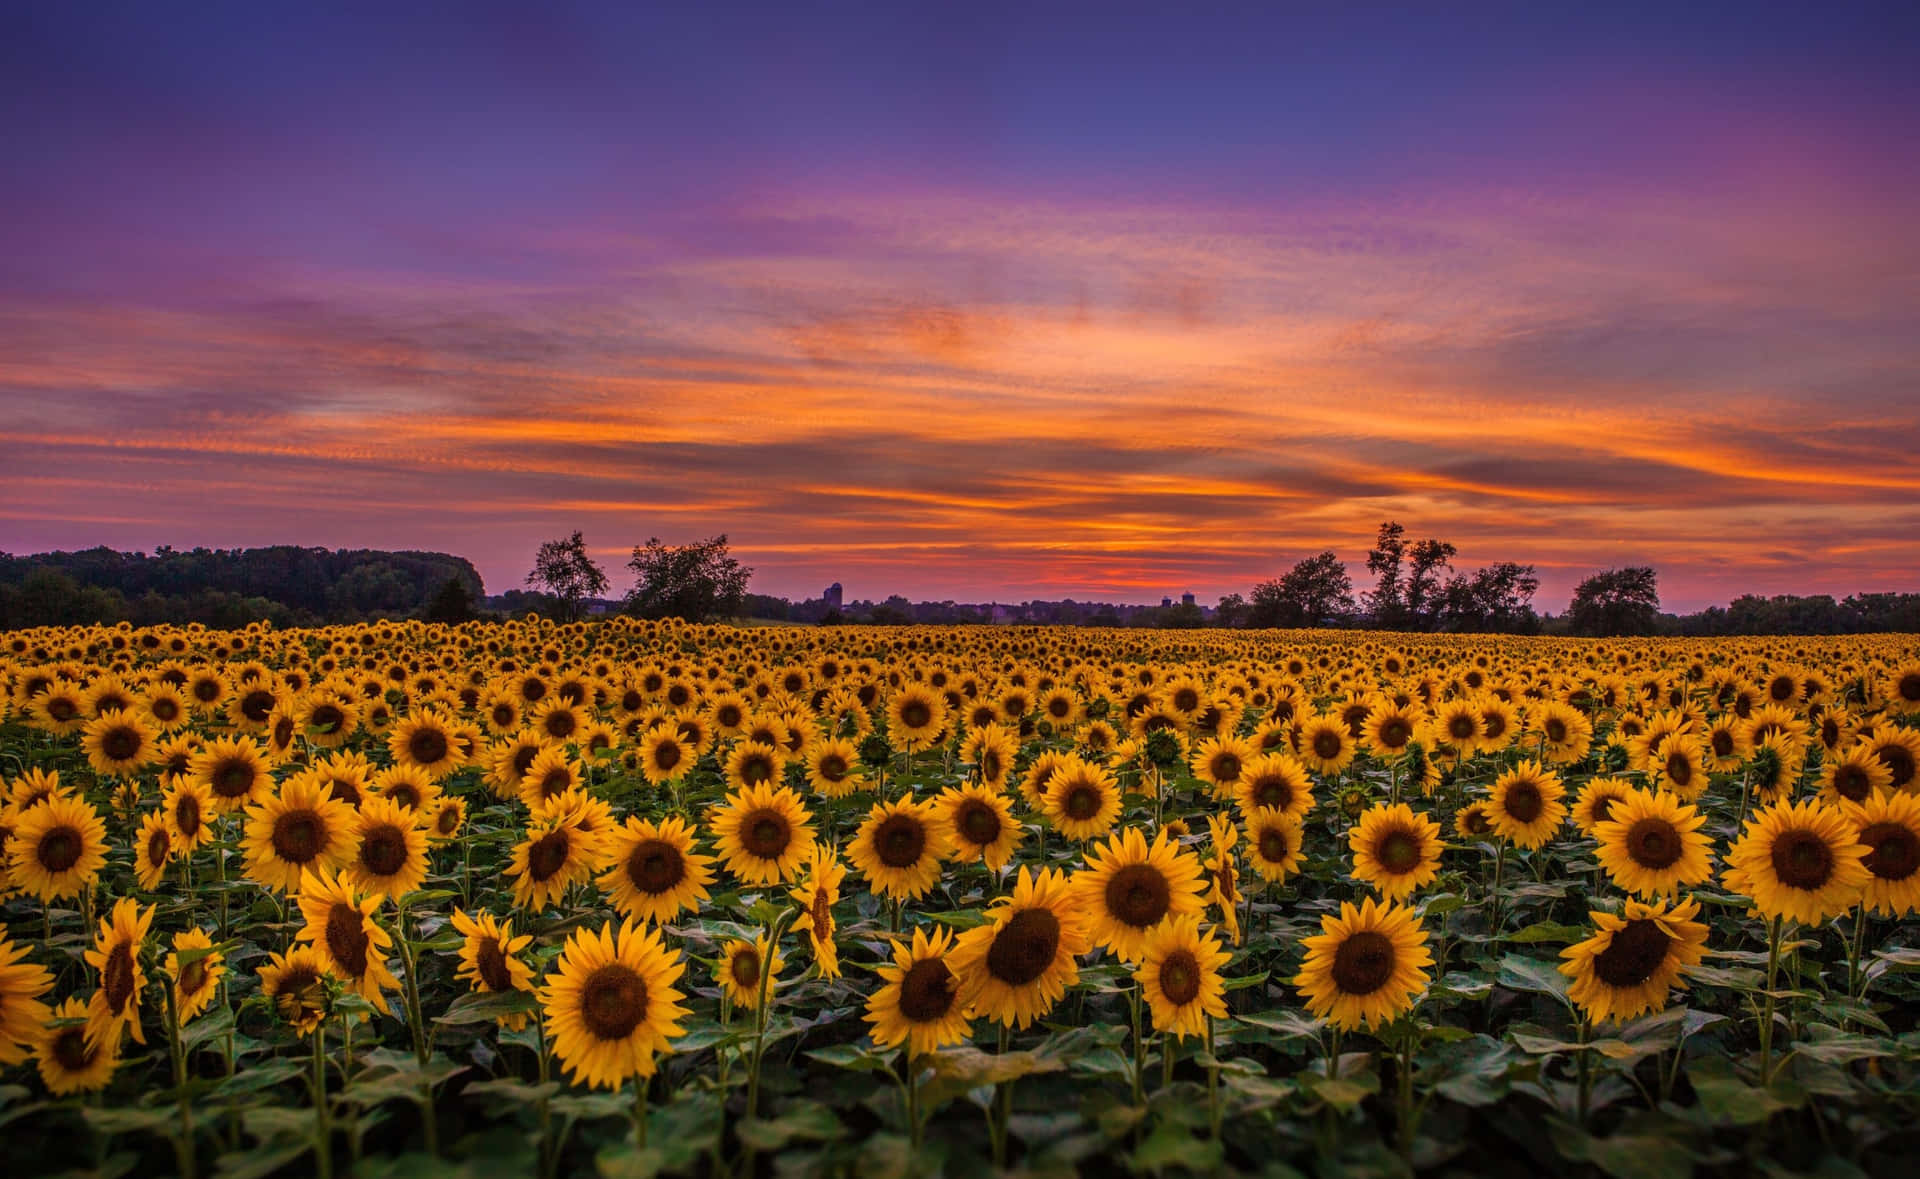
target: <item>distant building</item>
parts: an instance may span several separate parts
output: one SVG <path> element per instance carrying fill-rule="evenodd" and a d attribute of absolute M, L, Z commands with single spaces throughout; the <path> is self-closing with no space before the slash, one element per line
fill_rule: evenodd
<path fill-rule="evenodd" d="M 1172 598 L 1164 595 L 1160 607 L 1166 608 L 1172 606 Z"/>
<path fill-rule="evenodd" d="M 828 586 L 823 592 L 823 598 L 830 609 L 839 610 L 843 604 L 843 589 L 841 583 L 835 582 Z"/>
<path fill-rule="evenodd" d="M 1184 606 L 1193 606 L 1196 602 L 1195 594 L 1191 592 L 1187 592 L 1182 595 L 1181 601 Z"/>

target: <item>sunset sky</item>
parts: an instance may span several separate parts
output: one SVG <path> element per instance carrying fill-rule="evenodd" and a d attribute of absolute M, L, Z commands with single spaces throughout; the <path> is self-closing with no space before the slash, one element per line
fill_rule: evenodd
<path fill-rule="evenodd" d="M 494 593 L 520 584 L 540 540 L 580 528 L 612 568 L 636 542 L 728 532 L 761 591 L 803 598 L 838 579 L 851 597 L 1153 600 L 1191 590 L 1209 604 L 1326 547 L 1359 565 L 1380 520 L 1455 542 L 1463 568 L 1509 558 L 1541 567 L 1540 607 L 1559 611 L 1580 575 L 1622 562 L 1656 564 L 1668 607 L 1693 609 L 1742 592 L 1920 590 L 1920 5 L 1597 5 L 1345 6 L 767 5 L 318 5 L 9 4 L 0 34 L 0 549 L 296 544 L 445 550 L 473 558 Z"/>

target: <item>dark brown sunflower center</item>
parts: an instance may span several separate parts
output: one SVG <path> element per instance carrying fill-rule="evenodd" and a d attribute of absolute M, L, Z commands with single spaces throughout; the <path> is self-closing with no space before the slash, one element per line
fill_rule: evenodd
<path fill-rule="evenodd" d="M 1863 861 L 1876 878 L 1894 881 L 1905 881 L 1920 869 L 1920 835 L 1905 825 L 1894 822 L 1878 822 L 1861 829 L 1859 840 L 1871 849 Z"/>
<path fill-rule="evenodd" d="M 1394 716 L 1387 719 L 1379 728 L 1377 736 L 1382 745 L 1391 749 L 1397 749 L 1408 743 L 1412 735 L 1412 728 L 1404 718 Z"/>
<path fill-rule="evenodd" d="M 546 773 L 538 783 L 537 788 L 542 797 L 549 799 L 566 791 L 572 787 L 573 781 L 571 770 L 564 766 L 557 766 Z"/>
<path fill-rule="evenodd" d="M 1071 819 L 1084 822 L 1089 820 L 1099 813 L 1103 800 L 1100 790 L 1089 784 L 1075 784 L 1070 786 L 1063 801 L 1063 812 Z"/>
<path fill-rule="evenodd" d="M 141 734 L 131 727 L 115 727 L 103 734 L 101 745 L 102 751 L 107 759 L 118 762 L 130 761 L 141 753 L 144 744 Z"/>
<path fill-rule="evenodd" d="M 1901 700 L 1910 703 L 1920 703 L 1920 672 L 1908 672 L 1899 679 L 1896 688 L 1896 693 Z"/>
<path fill-rule="evenodd" d="M 1865 801 L 1871 789 L 1871 779 L 1867 771 L 1858 765 L 1844 763 L 1836 766 L 1832 782 L 1835 792 L 1845 799 L 1856 802 Z"/>
<path fill-rule="evenodd" d="M 513 989 L 511 974 L 504 951 L 498 939 L 490 936 L 480 939 L 474 954 L 475 971 L 482 983 L 490 990 L 496 992 L 505 992 Z"/>
<path fill-rule="evenodd" d="M 818 776 L 827 781 L 837 783 L 845 779 L 849 770 L 847 759 L 838 753 L 827 753 L 821 757 L 816 768 Z"/>
<path fill-rule="evenodd" d="M 1333 981 L 1342 992 L 1353 995 L 1368 995 L 1381 988 L 1391 979 L 1395 971 L 1397 958 L 1394 943 L 1385 935 L 1376 931 L 1366 930 L 1349 935 L 1337 949 L 1331 971 Z"/>
<path fill-rule="evenodd" d="M 1653 870 L 1663 870 L 1671 866 L 1681 858 L 1684 848 L 1681 832 L 1664 818 L 1648 817 L 1639 820 L 1627 831 L 1626 848 L 1629 855 L 1638 866 Z"/>
<path fill-rule="evenodd" d="M 257 724 L 264 723 L 271 712 L 274 704 L 273 694 L 263 689 L 256 689 L 247 693 L 242 699 L 240 711 L 250 721 Z"/>
<path fill-rule="evenodd" d="M 899 1010 L 908 1020 L 916 1023 L 937 1020 L 947 1015 L 956 1001 L 957 994 L 952 973 L 943 960 L 933 958 L 916 961 L 900 979 Z"/>
<path fill-rule="evenodd" d="M 832 899 L 829 890 L 817 881 L 808 909 L 812 925 L 812 938 L 816 945 L 831 941 L 834 929 L 831 907 Z"/>
<path fill-rule="evenodd" d="M 885 819 L 875 830 L 873 840 L 877 857 L 888 867 L 898 869 L 910 867 L 918 863 L 926 847 L 927 840 L 925 826 L 911 815 L 895 814 Z"/>
<path fill-rule="evenodd" d="M 148 861 L 155 865 L 163 864 L 170 852 L 170 836 L 164 827 L 156 827 L 148 835 L 146 848 Z"/>
<path fill-rule="evenodd" d="M 1667 776 L 1678 786 L 1684 787 L 1690 784 L 1693 771 L 1691 763 L 1683 753 L 1674 752 L 1669 754 L 1666 763 Z"/>
<path fill-rule="evenodd" d="M 932 713 L 930 707 L 924 702 L 917 700 L 910 700 L 901 708 L 900 716 L 903 726 L 910 730 L 916 730 L 927 727 L 931 722 Z"/>
<path fill-rule="evenodd" d="M 1253 799 L 1256 805 L 1284 809 L 1291 805 L 1294 797 L 1294 788 L 1284 775 L 1271 774 L 1258 777 L 1253 784 Z"/>
<path fill-rule="evenodd" d="M 1210 763 L 1210 771 L 1215 780 L 1230 782 L 1239 778 L 1242 771 L 1242 762 L 1238 756 L 1229 752 L 1216 753 Z"/>
<path fill-rule="evenodd" d="M 771 780 L 774 774 L 774 765 L 772 759 L 763 753 L 753 752 L 742 759 L 739 770 L 740 780 L 749 785 L 760 784 Z"/>
<path fill-rule="evenodd" d="M 1545 736 L 1550 743 L 1559 744 L 1566 741 L 1568 733 L 1567 725 L 1561 718 L 1553 717 L 1547 720 L 1544 727 Z"/>
<path fill-rule="evenodd" d="M 1019 911 L 997 932 L 986 956 L 987 971 L 996 979 L 1010 986 L 1024 986 L 1040 978 L 1052 964 L 1059 947 L 1061 930 L 1058 918 L 1046 908 L 1027 908 Z"/>
<path fill-rule="evenodd" d="M 642 840 L 637 843 L 627 858 L 626 871 L 630 881 L 641 892 L 652 895 L 665 893 L 680 883 L 686 874 L 685 863 L 679 849 L 669 842 L 656 838 Z"/>
<path fill-rule="evenodd" d="M 238 759 L 224 760 L 215 767 L 210 777 L 214 792 L 224 798 L 236 798 L 246 796 L 251 790 L 255 781 L 254 767 L 250 762 Z"/>
<path fill-rule="evenodd" d="M 326 945 L 335 962 L 349 977 L 357 979 L 367 971 L 370 940 L 365 928 L 364 916 L 357 907 L 335 901 L 330 907 L 325 927 Z"/>
<path fill-rule="evenodd" d="M 45 711 L 54 721 L 63 723 L 71 720 L 79 714 L 78 705 L 73 701 L 63 696 L 57 696 L 46 702 Z"/>
<path fill-rule="evenodd" d="M 206 985 L 209 979 L 206 959 L 197 959 L 180 968 L 177 984 L 178 989 L 183 996 L 191 997 L 197 995 Z"/>
<path fill-rule="evenodd" d="M 744 945 L 734 951 L 729 962 L 729 968 L 734 984 L 742 989 L 755 990 L 759 984 L 761 969 L 760 955 L 756 947 Z"/>
<path fill-rule="evenodd" d="M 1002 778 L 1004 771 L 1004 762 L 998 750 L 985 750 L 980 754 L 979 767 L 982 778 L 990 783 Z"/>
<path fill-rule="evenodd" d="M 190 691 L 195 700 L 202 704 L 208 704 L 217 700 L 221 693 L 221 686 L 217 681 L 209 679 L 201 679 L 194 682 Z"/>
<path fill-rule="evenodd" d="M 1715 756 L 1723 758 L 1732 756 L 1735 748 L 1735 739 L 1733 734 L 1729 729 L 1721 728 L 1713 731 L 1710 737 L 1710 745 Z"/>
<path fill-rule="evenodd" d="M 550 831 L 533 842 L 529 849 L 527 859 L 529 875 L 537 882 L 544 882 L 562 870 L 568 861 L 571 844 L 567 829 L 562 827 Z"/>
<path fill-rule="evenodd" d="M 993 807 L 976 799 L 970 799 L 960 807 L 956 826 L 967 841 L 976 845 L 987 845 L 997 840 L 1001 832 L 1001 821 Z"/>
<path fill-rule="evenodd" d="M 1819 835 L 1807 830 L 1791 830 L 1776 838 L 1772 846 L 1771 861 L 1776 877 L 1788 887 L 1811 891 L 1821 889 L 1832 876 L 1835 865 L 1835 858 L 1831 848 Z"/>
<path fill-rule="evenodd" d="M 665 740 L 658 743 L 653 749 L 652 760 L 656 770 L 669 771 L 676 767 L 682 760 L 682 752 L 677 742 Z"/>
<path fill-rule="evenodd" d="M 791 825 L 785 816 L 774 810 L 761 809 L 749 813 L 741 823 L 741 841 L 748 853 L 762 859 L 777 858 L 787 850 L 792 838 Z"/>
<path fill-rule="evenodd" d="M 360 863 L 373 875 L 384 877 L 396 875 L 404 869 L 409 859 L 407 842 L 403 832 L 391 824 L 383 824 L 364 831 L 360 851 Z"/>
<path fill-rule="evenodd" d="M 275 819 L 270 838 L 275 854 L 281 860 L 294 864 L 304 864 L 313 861 L 327 845 L 327 828 L 321 817 L 314 811 L 307 809 L 287 811 Z"/>
<path fill-rule="evenodd" d="M 1914 756 L 1905 746 L 1898 744 L 1885 744 L 1875 750 L 1875 756 L 1889 769 L 1891 776 L 1890 785 L 1895 789 L 1902 789 L 1916 777 L 1916 762 Z"/>
<path fill-rule="evenodd" d="M 135 966 L 131 942 L 123 940 L 116 943 L 108 955 L 102 968 L 101 985 L 109 1010 L 116 1014 L 122 1012 L 135 992 Z"/>
<path fill-rule="evenodd" d="M 1183 948 L 1170 953 L 1162 960 L 1159 973 L 1159 984 L 1167 999 L 1177 1006 L 1185 1006 L 1199 996 L 1201 984 L 1201 972 L 1197 961 L 1191 952 Z"/>
<path fill-rule="evenodd" d="M 200 806 L 195 796 L 183 793 L 177 799 L 173 809 L 174 825 L 184 838 L 191 839 L 196 836 L 200 828 Z"/>
<path fill-rule="evenodd" d="M 1641 918 L 1627 921 L 1623 927 L 1613 933 L 1606 948 L 1595 955 L 1593 961 L 1595 975 L 1609 986 L 1620 988 L 1636 987 L 1648 981 L 1665 961 L 1671 940 L 1653 919 Z"/>
<path fill-rule="evenodd" d="M 350 778 L 341 777 L 332 779 L 329 783 L 329 787 L 335 798 L 346 803 L 351 806 L 358 807 L 361 800 L 358 784 Z"/>
<path fill-rule="evenodd" d="M 1462 741 L 1470 739 L 1477 735 L 1478 729 L 1471 714 L 1460 713 L 1449 718 L 1448 725 L 1448 734 L 1454 741 Z"/>
<path fill-rule="evenodd" d="M 1109 879 L 1105 892 L 1105 903 L 1110 914 L 1118 921 L 1136 928 L 1148 928 L 1158 923 L 1167 914 L 1171 896 L 1170 884 L 1159 868 L 1146 864 L 1130 864 L 1115 871 Z"/>
<path fill-rule="evenodd" d="M 84 845 L 81 833 L 70 827 L 63 826 L 53 828 L 43 834 L 35 850 L 36 859 L 45 871 L 52 874 L 62 873 L 72 868 L 81 858 Z"/>
<path fill-rule="evenodd" d="M 436 728 L 424 727 L 414 731 L 410 736 L 407 743 L 408 754 L 413 761 L 421 765 L 435 765 L 448 756 L 450 745 L 447 735 Z"/>
<path fill-rule="evenodd" d="M 1387 833 L 1377 844 L 1375 858 L 1388 872 L 1397 875 L 1410 873 L 1418 867 L 1422 859 L 1420 842 L 1412 832 L 1404 829 L 1395 829 Z"/>
<path fill-rule="evenodd" d="M 1315 755 L 1324 760 L 1331 760 L 1338 757 L 1343 747 L 1341 736 L 1336 731 L 1324 730 L 1314 736 L 1312 747 Z"/>
<path fill-rule="evenodd" d="M 1600 794 L 1595 798 L 1591 808 L 1592 821 L 1596 823 L 1607 821 L 1610 816 L 1612 808 L 1620 800 L 1609 794 Z"/>
<path fill-rule="evenodd" d="M 1522 824 L 1529 824 L 1538 819 L 1544 810 L 1544 798 L 1538 786 L 1531 781 L 1522 781 L 1511 784 L 1504 797 L 1503 807 L 1509 817 Z"/>
<path fill-rule="evenodd" d="M 547 714 L 544 720 L 544 728 L 548 735 L 558 739 L 563 739 L 572 735 L 577 730 L 577 720 L 573 712 L 566 709 L 558 709 Z"/>
<path fill-rule="evenodd" d="M 610 963 L 598 968 L 587 979 L 580 990 L 580 1015 L 587 1030 L 599 1041 L 617 1041 L 625 1039 L 647 1016 L 648 990 L 644 980 L 631 968 L 621 963 Z"/>
<path fill-rule="evenodd" d="M 495 705 L 491 711 L 490 716 L 493 724 L 498 728 L 505 728 L 512 727 L 516 721 L 518 716 L 516 708 L 508 703 L 501 703 Z"/>
<path fill-rule="evenodd" d="M 314 708 L 309 717 L 309 725 L 323 734 L 333 734 L 343 726 L 345 718 L 342 710 L 336 704 L 320 704 Z"/>
<path fill-rule="evenodd" d="M 1464 820 L 1465 828 L 1470 834 L 1483 835 L 1491 832 L 1491 825 L 1484 810 L 1476 807 L 1467 811 Z"/>
<path fill-rule="evenodd" d="M 59 1029 L 54 1035 L 51 1044 L 51 1053 L 62 1069 L 71 1072 L 83 1072 L 93 1063 L 96 1052 L 87 1045 L 84 1028 L 77 1026 Z"/>
<path fill-rule="evenodd" d="M 1269 863 L 1277 863 L 1283 860 L 1289 855 L 1291 848 L 1284 831 L 1276 826 L 1270 826 L 1262 830 L 1258 838 L 1258 847 L 1261 858 Z"/>

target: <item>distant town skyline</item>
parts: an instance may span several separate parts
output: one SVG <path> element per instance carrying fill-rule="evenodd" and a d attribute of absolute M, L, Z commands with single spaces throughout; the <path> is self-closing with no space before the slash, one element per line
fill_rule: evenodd
<path fill-rule="evenodd" d="M 539 542 L 581 528 L 622 589 L 629 545 L 726 533 L 765 593 L 809 596 L 831 581 L 919 599 L 1217 600 L 1329 547 L 1354 568 L 1382 519 L 1457 544 L 1459 565 L 1534 563 L 1550 609 L 1595 569 L 1649 563 L 1680 610 L 1750 592 L 1845 593 L 1920 585 L 1920 275 L 1919 7 L 1752 4 L 1362 6 L 653 6 L 556 2 L 532 21 L 490 4 L 387 7 L 16 5 L 0 43 L 0 550 L 292 544 L 437 550 L 469 556 L 494 589 L 519 583 Z"/>

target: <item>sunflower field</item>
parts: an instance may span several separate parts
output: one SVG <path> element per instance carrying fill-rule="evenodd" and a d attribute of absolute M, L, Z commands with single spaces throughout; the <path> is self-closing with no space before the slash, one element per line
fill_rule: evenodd
<path fill-rule="evenodd" d="M 1605 641 L 1306 632 L 701 627 L 620 619 L 563 625 L 533 620 L 453 626 L 393 622 L 300 631 L 77 627 L 0 635 L 0 1123 L 8 1174 L 367 1175 L 1594 1174 L 1618 1177 L 1910 1174 L 1920 1137 L 1920 640 L 1911 637 Z"/>

